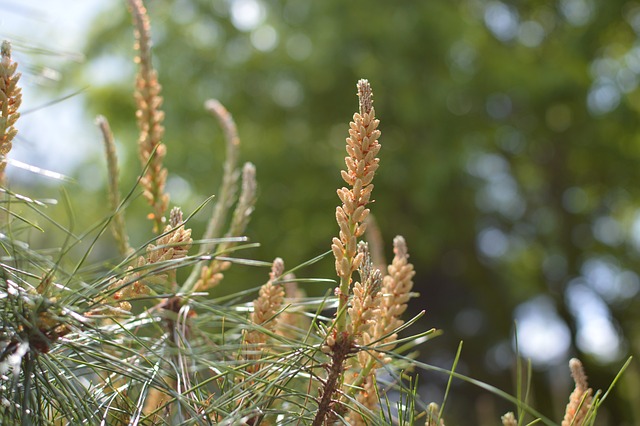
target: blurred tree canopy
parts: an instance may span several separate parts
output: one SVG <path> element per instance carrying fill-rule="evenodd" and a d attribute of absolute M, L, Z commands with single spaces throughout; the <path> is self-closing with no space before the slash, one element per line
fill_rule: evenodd
<path fill-rule="evenodd" d="M 235 117 L 242 141 L 242 159 L 256 163 L 261 194 L 247 235 L 262 245 L 245 256 L 266 260 L 280 255 L 290 267 L 328 250 L 331 238 L 338 233 L 333 219 L 349 121 L 356 108 L 355 82 L 366 77 L 372 84 L 382 135 L 381 167 L 376 177 L 373 210 L 389 251 L 394 234 L 405 235 L 417 271 L 416 288 L 422 295 L 412 303 L 415 312 L 426 308 L 425 326 L 443 328 L 445 335 L 425 345 L 420 356 L 430 363 L 449 368 L 459 340 L 465 340 L 460 371 L 514 393 L 514 320 L 518 322 L 520 352 L 534 361 L 533 400 L 543 413 L 558 419 L 569 394 L 568 359 L 573 355 L 583 359 L 593 387 L 606 389 L 625 358 L 640 351 L 638 254 L 640 247 L 640 131 L 637 118 L 640 107 L 640 3 L 626 0 L 493 1 L 475 0 L 442 1 L 180 0 L 149 3 L 156 63 L 163 89 L 171 201 L 189 212 L 218 188 L 224 145 L 221 132 L 202 106 L 207 98 L 218 98 Z M 87 107 L 89 115 L 104 114 L 110 121 L 121 149 L 122 188 L 132 185 L 141 169 L 136 159 L 131 22 L 124 5 L 117 1 L 112 11 L 94 21 L 86 46 L 88 62 L 65 73 L 67 87 L 89 85 Z M 468 384 L 457 384 L 447 413 L 453 424 L 483 424 L 488 412 L 494 420 L 511 407 L 503 401 L 492 401 Z M 601 411 L 601 420 L 609 424 L 638 424 L 640 392 L 639 370 L 633 364 Z M 132 230 L 141 245 L 151 226 L 144 218 L 143 203 L 136 201 L 126 214 L 138 224 Z M 422 381 L 425 401 L 441 399 L 446 378 L 428 375 Z M 327 259 L 306 270 L 307 276 L 333 277 L 333 261 Z M 239 271 L 236 277 L 250 287 L 260 282 Z M 205 226 L 206 214 L 196 216 L 194 235 Z M 329 287 L 307 287 L 308 293 L 323 294 Z"/>

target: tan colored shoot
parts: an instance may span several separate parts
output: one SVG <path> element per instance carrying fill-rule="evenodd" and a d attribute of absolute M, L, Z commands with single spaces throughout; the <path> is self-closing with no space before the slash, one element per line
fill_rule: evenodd
<path fill-rule="evenodd" d="M 223 261 L 214 259 L 206 266 L 202 266 L 200 277 L 196 283 L 194 291 L 205 291 L 213 288 L 220 284 L 224 277 L 224 272 L 230 268 L 232 264 L 230 261 Z"/>
<path fill-rule="evenodd" d="M 336 191 L 343 205 L 336 207 L 336 218 L 339 228 L 339 238 L 333 238 L 331 247 L 335 258 L 335 268 L 341 282 L 335 292 L 338 297 L 338 312 L 331 331 L 327 336 L 322 350 L 330 355 L 331 359 L 328 369 L 328 376 L 323 385 L 318 409 L 312 425 L 319 426 L 332 419 L 344 408 L 341 402 L 335 400 L 334 396 L 343 383 L 346 364 L 349 357 L 358 351 L 357 342 L 362 343 L 362 339 L 369 327 L 368 321 L 375 308 L 375 301 L 379 288 L 379 279 L 366 274 L 372 272 L 367 250 L 358 251 L 358 239 L 363 236 L 366 229 L 365 220 L 370 212 L 366 205 L 371 201 L 372 181 L 379 162 L 377 155 L 381 147 L 378 141 L 381 132 L 377 129 L 379 122 L 375 117 L 371 87 L 367 80 L 361 79 L 357 84 L 359 103 L 359 113 L 354 114 L 346 141 L 346 150 L 348 155 L 345 159 L 346 170 L 341 171 L 342 179 L 350 186 L 341 188 Z M 365 276 L 354 288 L 353 304 L 349 309 L 349 299 L 353 272 L 362 267 L 366 254 Z"/>
<path fill-rule="evenodd" d="M 285 294 L 282 285 L 273 283 L 280 277 L 284 271 L 284 261 L 280 258 L 276 258 L 272 265 L 269 281 L 260 288 L 259 297 L 253 301 L 253 311 L 250 315 L 250 322 L 274 333 L 277 325 L 277 320 L 276 315 L 281 309 Z M 260 355 L 255 353 L 261 351 L 267 340 L 267 335 L 263 332 L 259 330 L 245 330 L 243 336 L 243 342 L 247 351 L 253 353 L 245 358 L 249 360 L 260 360 Z M 260 370 L 260 363 L 250 364 L 246 371 L 254 373 Z"/>
<path fill-rule="evenodd" d="M 4 172 L 7 162 L 6 158 L 12 147 L 12 141 L 15 137 L 18 131 L 14 126 L 20 116 L 18 109 L 22 101 L 21 89 L 17 84 L 21 76 L 21 73 L 16 73 L 17 63 L 11 60 L 11 44 L 6 40 L 1 43 L 0 54 L 1 54 L 0 63 L 0 184 L 4 183 Z"/>
<path fill-rule="evenodd" d="M 570 394 L 570 399 L 565 411 L 565 415 L 561 425 L 564 426 L 584 426 L 586 418 L 591 406 L 593 391 L 588 385 L 587 378 L 582 364 L 578 359 L 574 358 L 569 361 L 570 370 L 575 383 L 574 391 Z"/>
<path fill-rule="evenodd" d="M 118 247 L 119 253 L 123 256 L 129 255 L 132 251 L 130 246 L 124 218 L 123 212 L 120 208 L 120 196 L 118 178 L 119 180 L 119 173 L 115 142 L 108 121 L 105 117 L 100 115 L 96 118 L 96 122 L 102 134 L 107 160 L 109 201 L 111 209 L 113 212 L 113 218 L 111 224 L 112 231 Z"/>
<path fill-rule="evenodd" d="M 378 341 L 377 345 L 382 345 L 384 350 L 388 351 L 394 349 L 397 336 L 393 331 L 405 323 L 400 317 L 406 310 L 408 301 L 412 296 L 411 292 L 413 285 L 412 278 L 415 274 L 412 264 L 408 262 L 408 253 L 406 243 L 403 237 L 397 236 L 394 240 L 394 258 L 388 268 L 388 274 L 383 278 L 376 307 L 376 320 L 369 331 L 368 342 Z M 377 361 L 387 362 L 391 360 L 378 354 L 378 360 L 371 357 L 372 351 L 359 353 L 358 358 L 362 367 L 361 377 L 366 376 L 376 365 Z"/>
<path fill-rule="evenodd" d="M 413 285 L 412 278 L 415 273 L 412 266 L 408 261 L 408 253 L 404 237 L 398 236 L 394 240 L 394 257 L 392 264 L 388 266 L 388 274 L 382 280 L 382 287 L 378 281 L 377 287 L 379 291 L 374 301 L 375 305 L 370 311 L 373 315 L 374 321 L 370 321 L 371 327 L 355 335 L 356 343 L 360 345 L 368 345 L 376 340 L 387 351 L 394 348 L 397 334 L 392 332 L 405 323 L 401 317 L 407 307 L 407 303 L 411 296 L 411 290 Z M 356 393 L 355 397 L 364 406 L 372 410 L 376 408 L 378 403 L 376 394 L 370 390 L 375 380 L 375 368 L 382 362 L 390 362 L 390 359 L 371 351 L 358 351 L 356 359 L 359 365 L 355 367 L 358 372 L 350 381 L 349 395 Z M 355 283 L 354 288 L 354 296 L 349 309 L 349 316 L 352 322 L 357 318 L 357 310 L 353 308 L 363 303 L 359 302 L 360 284 Z M 368 251 L 364 250 L 363 266 L 369 264 L 369 270 L 373 269 L 377 275 L 376 279 L 380 280 L 380 271 L 373 268 Z M 365 424 L 361 415 L 351 410 L 349 417 L 356 424 Z M 361 270 L 362 281 L 366 281 L 367 270 Z"/>
<path fill-rule="evenodd" d="M 164 135 L 164 128 L 162 124 L 164 117 L 164 112 L 160 110 L 163 100 L 160 95 L 161 89 L 157 74 L 152 65 L 151 56 L 150 22 L 142 0 L 128 0 L 133 17 L 136 41 L 135 45 L 138 55 L 135 60 L 139 67 L 136 79 L 134 95 L 137 107 L 136 116 L 140 133 L 138 142 L 139 154 L 142 165 L 146 170 L 140 181 L 143 188 L 143 195 L 153 209 L 149 216 L 153 223 L 154 232 L 160 232 L 166 220 L 164 216 L 169 204 L 169 197 L 165 190 L 167 171 L 163 166 L 163 160 L 166 155 L 166 146 L 161 142 Z"/>
<path fill-rule="evenodd" d="M 370 211 L 365 207 L 371 200 L 371 193 L 373 189 L 372 181 L 378 166 L 379 160 L 377 156 L 381 146 L 378 141 L 381 132 L 377 129 L 379 122 L 375 117 L 371 88 L 367 80 L 361 79 L 357 84 L 360 108 L 358 113 L 354 114 L 353 120 L 350 124 L 349 136 L 346 140 L 346 149 L 348 156 L 344 158 L 347 169 L 341 172 L 342 178 L 350 186 L 341 188 L 337 192 L 342 204 L 336 210 L 336 219 L 339 226 L 339 238 L 333 238 L 332 245 L 332 250 L 334 254 L 336 271 L 340 279 L 340 284 L 336 291 L 339 299 L 338 316 L 336 326 L 338 333 L 344 331 L 346 326 L 346 317 L 340 313 L 347 307 L 353 272 L 359 268 L 363 256 L 356 253 L 358 240 L 364 233 L 367 226 L 363 223 Z"/>
<path fill-rule="evenodd" d="M 402 314 L 406 311 L 408 302 L 412 295 L 411 291 L 413 286 L 412 278 L 415 274 L 414 268 L 412 264 L 407 261 L 409 257 L 406 242 L 402 236 L 396 236 L 393 241 L 394 247 L 394 258 L 388 268 L 388 273 L 383 280 L 381 292 L 382 294 L 380 306 L 380 321 L 376 322 L 375 338 L 378 339 L 391 333 L 393 333 L 383 340 L 385 350 L 390 350 L 394 348 L 396 344 L 390 343 L 397 339 L 397 334 L 391 332 L 405 323 L 401 318 Z"/>
<path fill-rule="evenodd" d="M 517 426 L 518 424 L 517 420 L 515 416 L 512 412 L 507 413 L 501 417 L 502 425 L 505 426 Z"/>
<path fill-rule="evenodd" d="M 170 218 L 170 222 L 164 230 L 164 235 L 156 241 L 156 245 L 150 243 L 147 247 L 147 263 L 150 264 L 182 258 L 186 256 L 192 244 L 191 233 L 191 229 L 185 229 L 183 222 L 183 216 L 182 212 L 178 207 L 174 207 L 171 211 Z"/>
<path fill-rule="evenodd" d="M 440 413 L 439 415 L 440 409 L 437 403 L 431 402 L 427 407 L 426 413 L 427 417 L 426 416 L 425 426 L 445 426 L 443 419 L 439 419 Z"/>
<path fill-rule="evenodd" d="M 368 245 L 361 241 L 358 246 L 358 253 L 362 255 L 363 260 L 359 268 L 361 280 L 355 283 L 353 287 L 353 296 L 348 311 L 348 315 L 350 320 L 347 326 L 347 331 L 354 339 L 354 343 L 360 345 L 364 345 L 369 343 L 369 331 L 375 323 L 380 313 L 378 307 L 382 277 L 380 271 L 373 268 L 368 250 Z"/>

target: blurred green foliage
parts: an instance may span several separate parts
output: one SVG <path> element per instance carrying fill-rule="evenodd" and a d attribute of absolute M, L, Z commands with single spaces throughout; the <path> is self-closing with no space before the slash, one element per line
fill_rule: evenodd
<path fill-rule="evenodd" d="M 393 235 L 405 235 L 417 272 L 414 311 L 427 310 L 425 326 L 443 328 L 446 335 L 424 346 L 422 359 L 448 368 L 460 339 L 466 341 L 460 368 L 466 374 L 514 392 L 513 321 L 516 316 L 525 330 L 532 315 L 517 316 L 527 305 L 546 319 L 549 336 L 520 335 L 520 344 L 534 359 L 533 399 L 542 412 L 559 419 L 570 390 L 566 362 L 571 355 L 583 359 L 593 387 L 605 389 L 626 356 L 640 351 L 638 254 L 640 250 L 640 136 L 638 114 L 640 107 L 640 3 L 625 1 L 566 0 L 505 2 L 474 0 L 442 1 L 179 0 L 171 2 L 149 2 L 156 63 L 165 100 L 167 160 L 171 199 L 189 213 L 219 186 L 224 148 L 222 134 L 201 106 L 208 97 L 220 100 L 235 117 L 242 141 L 242 159 L 256 163 L 261 194 L 247 236 L 263 245 L 245 256 L 268 261 L 280 255 L 290 268 L 327 250 L 338 229 L 333 219 L 349 121 L 357 106 L 355 83 L 360 77 L 371 80 L 382 134 L 381 166 L 376 177 L 372 210 L 383 233 L 389 255 Z M 131 22 L 122 3 L 94 21 L 87 43 L 88 62 L 64 73 L 67 86 L 80 87 L 89 83 L 88 113 L 107 116 L 121 148 L 123 190 L 130 188 L 141 170 L 136 157 Z M 455 387 L 448 416 L 452 424 L 480 424 L 514 407 L 488 399 L 467 384 Z M 601 424 L 638 424 L 640 380 L 634 363 L 600 413 Z M 127 211 L 134 244 L 145 243 L 150 229 L 142 200 L 136 200 Z M 234 268 L 216 292 L 228 285 L 256 286 L 266 274 Z M 446 377 L 425 376 L 424 400 L 439 400 Z M 333 277 L 333 262 L 328 258 L 304 272 L 309 276 Z M 194 235 L 201 235 L 208 210 L 194 218 Z M 551 329 L 567 332 L 570 342 L 554 338 Z M 329 288 L 306 288 L 309 293 L 322 294 Z M 85 199 L 96 200 L 104 194 L 88 192 Z"/>

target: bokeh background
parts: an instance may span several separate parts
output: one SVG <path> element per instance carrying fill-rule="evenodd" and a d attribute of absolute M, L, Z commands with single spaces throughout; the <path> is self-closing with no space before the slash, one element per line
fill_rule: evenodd
<path fill-rule="evenodd" d="M 280 255 L 291 268 L 328 250 L 337 229 L 334 216 L 349 120 L 357 107 L 355 84 L 360 77 L 371 81 L 382 134 L 381 166 L 375 180 L 373 210 L 390 259 L 392 238 L 399 233 L 406 238 L 417 273 L 411 313 L 427 310 L 423 320 L 414 330 L 436 327 L 445 333 L 420 347 L 420 360 L 450 369 L 459 341 L 465 341 L 458 371 L 516 394 L 515 350 L 533 363 L 531 403 L 547 416 L 560 420 L 572 385 L 566 364 L 573 355 L 583 360 L 593 388 L 606 390 L 624 361 L 640 350 L 640 190 L 640 41 L 640 2 L 615 0 L 500 1 L 268 0 L 179 0 L 149 2 L 155 59 L 165 100 L 168 187 L 173 203 L 189 213 L 219 187 L 224 148 L 222 134 L 203 107 L 205 99 L 218 98 L 234 115 L 242 141 L 242 159 L 256 164 L 261 193 L 247 235 L 262 246 L 241 255 L 268 261 Z M 1 7 L 0 35 L 14 41 L 15 54 L 25 74 L 25 114 L 12 159 L 70 176 L 73 182 L 48 179 L 15 162 L 9 169 L 12 186 L 28 194 L 55 194 L 62 185 L 71 195 L 77 229 L 89 226 L 106 215 L 105 169 L 100 136 L 91 123 L 98 113 L 108 117 L 118 141 L 123 191 L 132 187 L 140 170 L 135 148 L 133 33 L 124 1 L 55 1 L 48 5 L 6 0 Z M 449 424 L 498 424 L 500 414 L 516 408 L 468 383 L 455 381 L 445 414 Z M 640 373 L 634 361 L 601 409 L 598 424 L 640 425 Z M 262 283 L 265 270 L 235 266 L 216 292 L 230 292 Z M 151 236 L 144 203 L 138 198 L 126 212 L 133 244 L 143 245 Z M 430 373 L 420 377 L 422 400 L 441 402 L 448 377 Z M 333 263 L 330 257 L 301 271 L 307 277 L 334 277 Z M 107 235 L 91 256 L 97 260 L 116 255 L 113 243 Z M 194 235 L 200 235 L 210 210 L 206 209 L 193 220 Z M 330 285 L 307 284 L 307 294 L 324 295 Z M 68 213 L 61 207 L 52 207 L 52 215 L 62 218 Z"/>

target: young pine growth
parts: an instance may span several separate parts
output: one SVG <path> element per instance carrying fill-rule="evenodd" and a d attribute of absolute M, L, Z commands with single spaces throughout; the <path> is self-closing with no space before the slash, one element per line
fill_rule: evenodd
<path fill-rule="evenodd" d="M 438 404 L 432 402 L 427 406 L 426 415 L 425 426 L 445 426 L 444 421 L 440 417 L 440 409 Z"/>
<path fill-rule="evenodd" d="M 587 377 L 582 364 L 578 359 L 574 358 L 569 361 L 570 370 L 575 383 L 574 391 L 571 393 L 569 402 L 567 405 L 564 418 L 562 422 L 562 426 L 584 426 L 589 412 L 591 408 L 591 404 L 593 397 L 593 389 L 588 387 Z"/>
<path fill-rule="evenodd" d="M 276 258 L 273 263 L 268 282 L 261 287 L 259 293 L 259 297 L 253 301 L 253 311 L 250 316 L 251 323 L 264 328 L 271 332 L 275 332 L 277 324 L 276 314 L 280 311 L 284 299 L 285 293 L 282 285 L 274 282 L 281 276 L 284 271 L 284 261 L 280 258 Z M 249 360 L 260 360 L 260 352 L 264 349 L 268 336 L 260 330 L 244 330 L 243 335 L 243 344 L 248 354 L 246 357 Z M 260 364 L 256 362 L 255 364 L 250 364 L 247 371 L 251 373 L 257 372 L 260 368 Z"/>
<path fill-rule="evenodd" d="M 394 330 L 403 325 L 402 314 L 406 311 L 408 302 L 412 295 L 411 291 L 413 287 L 413 283 L 412 279 L 415 274 L 414 268 L 412 264 L 408 262 L 409 255 L 407 246 L 405 240 L 402 236 L 396 236 L 393 241 L 394 249 L 394 257 L 391 264 L 388 267 L 388 273 L 384 278 L 382 284 L 380 306 L 380 320 L 376 322 L 375 335 L 376 339 L 383 339 L 384 347 L 385 350 L 392 350 L 396 345 L 392 343 L 397 339 L 397 335 Z"/>
<path fill-rule="evenodd" d="M 413 267 L 408 261 L 406 245 L 402 236 L 394 240 L 395 259 L 389 267 L 389 275 L 383 278 L 381 272 L 373 266 L 367 244 L 357 242 L 366 230 L 365 220 L 369 214 L 368 204 L 371 200 L 372 181 L 379 164 L 378 153 L 380 149 L 378 128 L 379 122 L 375 117 L 371 87 L 366 79 L 357 83 L 359 100 L 359 113 L 354 114 L 346 141 L 347 156 L 345 162 L 347 169 L 341 172 L 343 180 L 350 186 L 341 188 L 337 192 L 342 204 L 336 208 L 336 219 L 339 226 L 339 238 L 333 238 L 332 249 L 340 285 L 335 291 L 338 298 L 338 309 L 322 349 L 330 356 L 326 379 L 322 386 L 318 410 L 312 425 L 328 424 L 342 417 L 351 425 L 361 425 L 370 424 L 371 418 L 378 412 L 379 398 L 375 370 L 381 363 L 382 357 L 368 346 L 383 344 L 385 350 L 393 349 L 397 336 L 394 331 L 404 323 L 399 317 L 406 309 L 406 304 L 411 295 Z M 359 270 L 360 280 L 353 283 L 352 273 Z"/>
<path fill-rule="evenodd" d="M 513 412 L 509 412 L 507 413 L 501 417 L 502 425 L 505 426 L 517 426 L 518 424 L 517 420 Z"/>
<path fill-rule="evenodd" d="M 346 308 L 349 296 L 352 273 L 358 269 L 362 260 L 362 255 L 357 253 L 357 240 L 364 234 L 366 227 L 364 222 L 370 211 L 366 207 L 371 200 L 371 193 L 373 189 L 372 181 L 379 162 L 377 155 L 381 147 L 378 141 L 381 132 L 377 129 L 379 122 L 375 117 L 371 87 L 367 80 L 362 79 L 357 84 L 360 108 L 358 113 L 354 114 L 353 120 L 350 124 L 349 136 L 346 140 L 346 150 L 349 156 L 345 157 L 346 170 L 341 171 L 342 178 L 350 186 L 338 189 L 337 193 L 342 203 L 336 210 L 336 218 L 339 228 L 339 238 L 333 238 L 332 248 L 335 258 L 335 265 L 337 274 L 340 279 L 340 284 L 336 292 L 339 299 L 339 308 L 337 331 L 345 331 L 346 319 L 340 312 Z"/>
<path fill-rule="evenodd" d="M 359 269 L 364 262 L 365 250 L 358 251 L 358 239 L 364 234 L 366 227 L 364 221 L 370 212 L 365 206 L 371 201 L 372 181 L 379 162 L 377 155 L 381 147 L 378 141 L 381 132 L 377 129 L 379 122 L 375 117 L 371 87 L 367 80 L 362 79 L 357 82 L 359 101 L 359 113 L 354 114 L 346 141 L 346 150 L 348 155 L 345 159 L 346 170 L 341 171 L 342 178 L 350 186 L 336 190 L 343 205 L 336 207 L 336 218 L 339 228 L 339 238 L 333 238 L 331 247 L 335 258 L 335 267 L 340 283 L 335 292 L 338 297 L 338 308 L 335 319 L 327 336 L 322 350 L 332 357 L 328 369 L 328 375 L 322 387 L 318 410 L 313 422 L 313 426 L 319 426 L 337 417 L 344 409 L 341 402 L 333 398 L 342 385 L 348 358 L 356 352 L 356 340 L 369 326 L 367 317 L 375 307 L 374 301 L 379 289 L 379 283 L 375 284 L 370 281 L 367 289 L 364 277 L 362 283 L 357 285 L 357 295 L 353 306 L 349 309 L 349 304 L 353 272 Z M 363 265 L 368 270 L 371 265 Z"/>
<path fill-rule="evenodd" d="M 140 132 L 138 143 L 139 155 L 142 166 L 146 167 L 146 171 L 140 182 L 143 188 L 143 195 L 153 209 L 149 216 L 153 223 L 154 231 L 159 232 L 166 220 L 164 216 L 169 204 L 169 195 L 165 193 L 165 186 L 168 172 L 163 166 L 163 160 L 166 155 L 166 146 L 161 142 L 164 135 L 164 112 L 160 109 L 163 100 L 160 94 L 161 88 L 157 74 L 151 63 L 151 43 L 149 18 L 142 0 L 128 0 L 134 21 L 136 43 L 135 48 L 139 53 L 135 60 L 139 67 L 135 85 L 135 98 L 137 107 L 136 116 Z"/>
<path fill-rule="evenodd" d="M 367 282 L 366 277 L 371 274 L 372 269 L 376 281 L 380 280 L 377 284 L 377 291 L 372 308 L 367 310 L 371 313 L 370 327 L 355 334 L 355 340 L 358 345 L 379 347 L 386 351 L 392 350 L 396 345 L 397 333 L 394 331 L 405 323 L 400 317 L 406 309 L 408 300 L 412 297 L 411 290 L 413 286 L 412 277 L 414 276 L 413 265 L 408 262 L 408 253 L 404 237 L 398 236 L 394 240 L 394 259 L 388 267 L 388 274 L 381 279 L 380 271 L 374 268 L 368 252 L 363 250 L 364 259 L 360 274 L 363 282 Z M 355 397 L 361 407 L 365 407 L 371 411 L 375 411 L 378 407 L 378 395 L 376 391 L 376 368 L 391 362 L 391 358 L 373 349 L 359 351 L 354 360 L 348 381 L 350 388 L 346 391 L 350 395 L 356 391 Z M 354 307 L 362 305 L 359 287 L 361 283 L 356 283 L 353 290 L 354 294 L 349 311 L 350 319 L 357 318 Z M 348 418 L 353 425 L 366 424 L 366 419 L 359 413 L 351 409 Z M 364 265 L 370 265 L 366 269 Z"/>
<path fill-rule="evenodd" d="M 11 60 L 11 44 L 6 40 L 2 42 L 0 49 L 0 185 L 4 180 L 4 172 L 7 163 L 6 157 L 12 147 L 12 141 L 17 134 L 17 130 L 14 126 L 20 116 L 19 109 L 22 99 L 21 89 L 17 84 L 21 76 L 21 73 L 16 73 L 17 63 Z"/>

